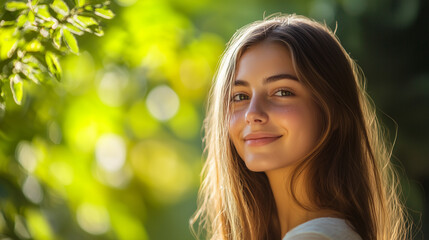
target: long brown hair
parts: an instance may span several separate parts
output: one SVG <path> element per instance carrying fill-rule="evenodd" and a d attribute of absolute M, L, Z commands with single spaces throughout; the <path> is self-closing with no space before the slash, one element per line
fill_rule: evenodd
<path fill-rule="evenodd" d="M 198 221 L 207 239 L 280 239 L 280 229 L 274 200 L 266 174 L 248 170 L 236 151 L 228 135 L 228 126 L 230 111 L 231 88 L 235 75 L 237 62 L 246 49 L 250 46 L 266 40 L 280 42 L 290 50 L 298 80 L 310 90 L 320 110 L 323 126 L 319 143 L 296 168 L 289 182 L 289 187 L 293 194 L 296 180 L 304 171 L 308 183 L 307 192 L 316 208 L 300 205 L 310 210 L 326 209 L 335 211 L 350 224 L 363 239 L 379 240 L 403 239 L 407 238 L 406 213 L 399 199 L 399 181 L 390 162 L 391 147 L 387 144 L 375 112 L 375 108 L 366 93 L 364 79 L 358 67 L 343 48 L 333 32 L 325 26 L 302 16 L 290 15 L 278 15 L 244 26 L 233 36 L 223 56 L 209 97 L 207 115 L 205 122 L 205 150 L 207 157 L 203 171 L 203 180 L 199 194 L 199 208 L 191 221 L 191 225 Z"/>

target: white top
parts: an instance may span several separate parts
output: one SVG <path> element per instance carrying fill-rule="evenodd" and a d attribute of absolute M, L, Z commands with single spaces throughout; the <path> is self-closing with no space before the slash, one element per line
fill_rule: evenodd
<path fill-rule="evenodd" d="M 291 230 L 284 236 L 283 240 L 362 240 L 360 236 L 347 224 L 346 220 L 338 218 L 326 217 L 321 218 L 317 218 L 306 222 L 296 227 Z"/>

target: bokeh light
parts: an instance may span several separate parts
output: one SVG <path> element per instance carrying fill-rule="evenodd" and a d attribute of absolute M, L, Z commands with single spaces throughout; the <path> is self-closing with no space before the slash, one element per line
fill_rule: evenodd
<path fill-rule="evenodd" d="M 16 149 L 16 157 L 23 168 L 25 168 L 27 171 L 32 172 L 34 171 L 37 165 L 37 157 L 34 149 L 31 145 L 31 144 L 25 141 L 21 141 L 18 145 Z"/>
<path fill-rule="evenodd" d="M 25 179 L 25 180 L 22 187 L 22 190 L 24 194 L 28 199 L 34 203 L 39 204 L 43 199 L 43 192 L 41 186 L 36 178 L 30 175 Z"/>
<path fill-rule="evenodd" d="M 104 134 L 99 138 L 97 142 L 95 151 L 97 163 L 105 170 L 111 172 L 117 171 L 122 168 L 125 162 L 126 154 L 126 146 L 123 140 L 120 136 L 113 134 Z"/>
<path fill-rule="evenodd" d="M 98 95 L 103 103 L 110 106 L 118 106 L 122 104 L 124 100 L 125 94 L 124 90 L 126 89 L 128 82 L 128 76 L 127 72 L 123 69 L 116 67 L 114 70 L 105 72 L 102 76 L 97 89 Z"/>
<path fill-rule="evenodd" d="M 176 93 L 172 89 L 165 85 L 160 85 L 162 86 L 158 86 L 149 92 L 146 103 L 149 111 L 155 118 L 161 121 L 168 120 L 176 114 L 180 104 L 179 99 Z"/>
<path fill-rule="evenodd" d="M 76 36 L 80 53 L 60 56 L 63 78 L 59 81 L 43 80 L 39 85 L 24 80 L 24 97 L 20 106 L 13 102 L 8 83 L 3 85 L 5 104 L 0 104 L 0 230 L 5 239 L 124 239 L 193 239 L 187 222 L 196 209 L 197 196 L 203 159 L 202 126 L 211 82 L 228 39 L 243 25 L 278 12 L 302 14 L 326 23 L 332 29 L 336 29 L 341 43 L 362 68 L 368 80 L 368 89 L 377 107 L 397 121 L 400 128 L 393 160 L 404 167 L 401 177 L 407 205 L 415 219 L 422 219 L 422 232 L 429 232 L 427 216 L 428 197 L 422 189 L 429 187 L 428 134 L 429 73 L 427 69 L 429 4 L 419 0 L 386 0 L 382 1 L 356 0 L 226 1 L 200 0 L 113 0 L 109 6 L 115 14 L 114 19 L 102 21 L 104 36 Z M 7 51 L 1 47 L 5 40 L 11 47 L 15 42 L 0 37 L 0 55 L 7 55 Z M 387 127 L 394 133 L 395 125 L 387 118 Z M 0 4 L 0 18 L 5 17 L 4 4 Z M 0 36 L 4 36 L 6 30 L 2 25 Z"/>
<path fill-rule="evenodd" d="M 76 218 L 79 225 L 82 229 L 91 234 L 98 235 L 105 233 L 109 230 L 110 226 L 110 220 L 109 215 L 106 209 L 102 206 L 95 205 L 87 203 L 82 203 L 77 209 L 76 214 Z"/>

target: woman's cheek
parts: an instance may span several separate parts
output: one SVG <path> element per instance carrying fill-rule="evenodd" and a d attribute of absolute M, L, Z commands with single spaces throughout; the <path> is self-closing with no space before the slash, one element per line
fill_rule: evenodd
<path fill-rule="evenodd" d="M 235 141 L 240 132 L 240 126 L 244 123 L 240 123 L 244 121 L 243 117 L 241 113 L 237 111 L 236 111 L 232 113 L 229 123 L 229 134 L 234 144 L 235 144 Z"/>
<path fill-rule="evenodd" d="M 300 111 L 298 106 L 294 104 L 287 104 L 289 105 L 284 105 L 276 108 L 275 110 L 277 114 L 283 118 L 293 120 L 299 118 L 301 111 Z"/>

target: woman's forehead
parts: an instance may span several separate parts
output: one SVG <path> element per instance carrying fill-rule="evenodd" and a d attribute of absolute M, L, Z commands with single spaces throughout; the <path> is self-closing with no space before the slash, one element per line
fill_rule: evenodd
<path fill-rule="evenodd" d="M 262 42 L 257 44 L 256 44 L 246 50 L 238 60 L 236 65 L 235 74 L 235 79 L 245 80 L 254 76 L 261 76 L 266 75 L 262 78 L 266 78 L 273 75 L 286 74 L 297 77 L 295 71 L 290 52 L 283 44 L 276 42 Z"/>

